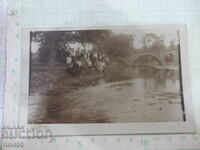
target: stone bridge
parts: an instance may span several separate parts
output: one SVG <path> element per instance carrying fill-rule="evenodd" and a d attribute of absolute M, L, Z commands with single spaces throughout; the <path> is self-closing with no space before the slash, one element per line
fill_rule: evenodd
<path fill-rule="evenodd" d="M 130 64 L 135 65 L 137 65 L 137 62 L 141 60 L 146 61 L 144 60 L 148 60 L 145 58 L 150 58 L 154 61 L 160 65 L 178 65 L 178 51 L 177 49 L 173 49 L 171 50 L 142 50 L 134 51 L 133 55 L 130 56 L 129 59 Z M 170 54 L 173 58 L 174 59 L 170 62 L 167 62 L 166 58 L 169 56 Z M 142 65 L 145 65 L 145 62 L 143 62 Z M 147 65 L 150 62 L 146 62 Z M 151 65 L 150 63 L 149 65 Z"/>

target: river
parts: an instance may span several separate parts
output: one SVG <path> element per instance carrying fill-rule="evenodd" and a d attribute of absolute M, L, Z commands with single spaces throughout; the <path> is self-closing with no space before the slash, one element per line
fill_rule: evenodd
<path fill-rule="evenodd" d="M 134 78 L 125 81 L 107 82 L 103 79 L 98 80 L 98 84 L 82 87 L 69 91 L 62 86 L 63 91 L 62 94 L 48 95 L 35 93 L 30 96 L 29 111 L 29 123 L 108 123 L 131 122 L 160 122 L 183 121 L 183 115 L 180 90 L 179 76 L 178 71 L 172 70 L 157 70 L 156 72 L 151 70 L 145 71 L 145 69 L 136 70 Z"/>

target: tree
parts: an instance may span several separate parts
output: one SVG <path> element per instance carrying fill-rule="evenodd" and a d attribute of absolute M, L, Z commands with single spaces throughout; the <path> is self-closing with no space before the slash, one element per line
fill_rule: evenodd
<path fill-rule="evenodd" d="M 165 48 L 164 40 L 165 41 L 164 35 L 158 36 L 156 34 L 152 33 L 148 33 L 146 34 L 145 34 L 142 40 L 143 44 L 143 46 L 145 49 L 154 50 L 160 50 L 164 48 Z"/>
<path fill-rule="evenodd" d="M 169 49 L 172 49 L 170 50 L 174 49 L 178 49 L 178 47 L 179 46 L 175 45 L 175 40 L 171 40 L 173 41 L 170 41 Z"/>
<path fill-rule="evenodd" d="M 99 47 L 99 49 L 100 49 L 106 53 L 109 57 L 116 61 L 123 60 L 127 58 L 133 50 L 133 39 L 132 35 L 118 34 L 120 35 L 112 34 L 103 41 Z"/>
<path fill-rule="evenodd" d="M 43 31 L 39 32 L 33 32 L 32 36 L 34 37 L 32 39 L 36 42 L 40 43 L 39 54 L 41 63 L 42 62 L 48 63 L 50 64 L 54 64 L 52 63 L 56 62 L 56 54 L 58 54 L 58 50 L 60 53 L 60 43 L 62 42 L 63 38 L 63 37 L 65 33 L 60 31 Z M 62 53 L 61 52 L 59 57 L 63 57 Z"/>

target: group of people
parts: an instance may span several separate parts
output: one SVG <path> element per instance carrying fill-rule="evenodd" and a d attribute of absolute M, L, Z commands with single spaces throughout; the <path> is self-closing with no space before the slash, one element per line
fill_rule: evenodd
<path fill-rule="evenodd" d="M 76 50 L 72 49 L 68 51 L 70 52 L 69 53 L 66 58 L 66 68 L 67 72 L 73 76 L 74 77 L 80 76 L 80 74 L 85 72 L 86 69 L 93 69 L 101 72 L 105 72 L 107 67 L 109 63 L 109 58 L 102 52 L 101 52 L 94 50 L 86 51 L 85 49 L 79 50 L 79 49 L 75 51 Z"/>

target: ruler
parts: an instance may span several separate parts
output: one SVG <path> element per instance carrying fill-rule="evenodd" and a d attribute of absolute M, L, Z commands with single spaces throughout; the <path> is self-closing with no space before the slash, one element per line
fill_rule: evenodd
<path fill-rule="evenodd" d="M 6 0 L 0 0 L 0 142 L 1 140 L 1 133 L 3 132 L 1 132 L 3 116 L 3 104 L 4 92 L 5 76 L 5 67 L 6 51 L 6 16 L 7 4 Z"/>
<path fill-rule="evenodd" d="M 68 137 L 68 136 L 40 139 L 36 139 L 16 140 L 18 139 L 9 140 L 9 143 L 22 143 L 17 147 L 23 149 L 36 150 L 41 150 L 45 149 L 52 150 L 61 150 L 65 149 L 74 150 L 108 150 L 112 149 L 117 150 L 131 150 L 135 149 L 140 150 L 200 150 L 200 136 L 199 134 L 195 134 L 193 135 L 132 135 L 110 136 L 80 136 Z M 3 145 L 7 144 L 6 140 L 4 140 Z"/>

